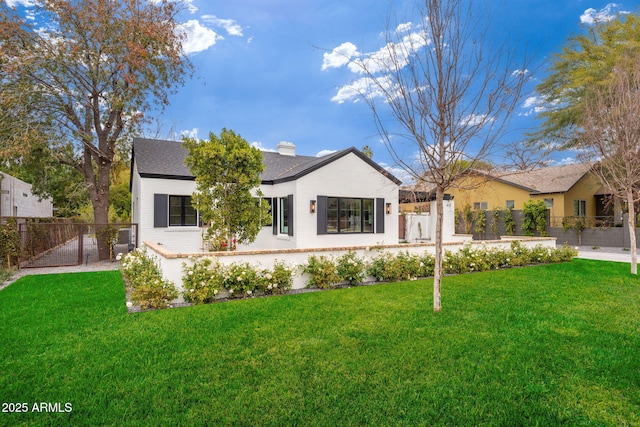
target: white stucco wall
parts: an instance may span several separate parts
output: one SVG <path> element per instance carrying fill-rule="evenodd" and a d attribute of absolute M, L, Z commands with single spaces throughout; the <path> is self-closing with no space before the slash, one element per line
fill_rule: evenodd
<path fill-rule="evenodd" d="M 264 226 L 254 243 L 249 245 L 239 246 L 238 250 L 282 249 L 336 247 L 358 245 L 375 245 L 394 244 L 398 242 L 398 186 L 356 155 L 350 153 L 296 180 L 272 185 L 260 185 L 264 197 L 286 197 L 293 193 L 294 210 L 293 215 L 293 236 L 279 234 L 274 235 L 272 226 Z M 132 217 L 134 222 L 138 223 L 139 240 L 160 243 L 173 252 L 181 253 L 202 251 L 202 230 L 198 227 L 173 227 L 153 228 L 154 194 L 191 195 L 196 189 L 195 181 L 152 178 L 140 178 L 134 163 L 132 186 Z M 310 213 L 310 200 L 317 200 L 319 195 L 334 197 L 367 198 L 384 198 L 386 203 L 391 203 L 391 214 L 384 214 L 385 226 L 384 233 L 362 233 L 317 235 L 317 213 Z"/>
<path fill-rule="evenodd" d="M 294 236 L 280 235 L 274 236 L 271 227 L 265 227 L 253 244 L 238 249 L 246 249 L 324 248 L 357 245 L 375 245 L 394 244 L 398 242 L 398 186 L 364 161 L 354 154 L 351 153 L 335 161 L 294 181 L 271 185 L 261 185 L 261 190 L 266 197 L 285 197 L 290 194 L 294 194 Z M 385 203 L 391 203 L 391 214 L 384 214 L 385 226 L 384 233 L 317 234 L 317 213 L 310 213 L 310 200 L 318 200 L 318 196 L 353 198 L 384 198 Z"/>
<path fill-rule="evenodd" d="M 160 246 L 149 242 L 143 242 L 150 256 L 155 257 L 162 270 L 164 278 L 172 281 L 182 292 L 183 263 L 190 265 L 194 262 L 188 258 L 192 256 L 213 256 L 223 265 L 244 262 L 264 268 L 272 268 L 275 261 L 283 261 L 290 266 L 299 267 L 305 263 L 311 255 L 337 257 L 350 250 L 355 252 L 360 257 L 368 261 L 374 258 L 383 251 L 392 253 L 407 252 L 419 254 L 428 253 L 435 253 L 435 244 L 431 243 L 409 244 L 399 244 L 384 246 L 351 247 L 316 249 L 309 249 L 261 251 L 239 251 L 228 253 L 215 252 L 211 253 L 178 254 L 168 251 L 164 245 Z M 508 249 L 513 240 L 519 240 L 523 246 L 531 248 L 540 245 L 551 248 L 556 248 L 556 238 L 548 238 L 510 237 L 503 240 L 487 241 L 471 241 L 470 235 L 467 241 L 454 243 L 444 243 L 444 249 L 448 251 L 457 251 L 465 245 L 479 247 Z M 300 272 L 300 268 L 297 268 L 294 276 L 293 289 L 301 289 L 306 287 L 308 277 Z M 176 302 L 182 302 L 182 296 Z"/>
<path fill-rule="evenodd" d="M 138 242 L 148 241 L 163 245 L 173 252 L 182 253 L 202 251 L 202 230 L 198 226 L 190 227 L 154 227 L 154 194 L 161 194 L 190 196 L 195 190 L 195 181 L 153 178 L 140 179 L 135 163 L 132 184 L 132 217 L 134 222 L 138 224 Z"/>
<path fill-rule="evenodd" d="M 53 216 L 53 204 L 50 198 L 41 199 L 32 193 L 32 185 L 25 182 L 5 173 L 0 173 L 2 176 L 0 183 L 0 216 L 36 217 L 41 218 L 48 218 Z"/>

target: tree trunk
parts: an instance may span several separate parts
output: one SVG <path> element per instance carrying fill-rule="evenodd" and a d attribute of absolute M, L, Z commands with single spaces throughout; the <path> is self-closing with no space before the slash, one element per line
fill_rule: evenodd
<path fill-rule="evenodd" d="M 110 165 L 103 164 L 98 167 L 98 175 L 96 181 L 98 185 L 94 184 L 95 191 L 90 191 L 94 213 L 94 221 L 96 225 L 95 230 L 98 249 L 98 256 L 99 260 L 106 260 L 110 258 L 111 252 L 111 233 L 108 227 L 109 221 L 109 189 Z"/>
<path fill-rule="evenodd" d="M 443 264 L 443 247 L 442 243 L 443 237 L 443 208 L 444 192 L 442 188 L 438 187 L 436 191 L 436 220 L 435 243 L 435 257 L 434 280 L 433 299 L 434 297 L 434 312 L 441 312 L 441 282 L 443 274 L 442 268 Z"/>
<path fill-rule="evenodd" d="M 627 190 L 628 215 L 628 224 L 630 239 L 631 261 L 631 273 L 637 276 L 637 254 L 636 231 L 636 215 L 633 194 L 633 190 L 631 189 Z"/>

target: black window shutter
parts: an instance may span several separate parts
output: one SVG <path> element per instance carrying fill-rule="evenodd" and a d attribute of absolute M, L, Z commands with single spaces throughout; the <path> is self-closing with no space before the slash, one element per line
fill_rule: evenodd
<path fill-rule="evenodd" d="M 327 234 L 327 196 L 317 196 L 317 207 L 316 211 L 317 219 L 317 235 L 323 234 Z"/>
<path fill-rule="evenodd" d="M 376 201 L 375 222 L 376 224 L 376 233 L 385 233 L 385 198 L 377 198 Z"/>
<path fill-rule="evenodd" d="M 288 235 L 293 237 L 294 233 L 294 227 L 293 229 L 294 223 L 294 212 L 293 199 L 293 195 L 288 195 L 287 198 L 288 221 Z"/>
<path fill-rule="evenodd" d="M 277 197 L 272 199 L 271 210 L 272 208 L 272 231 L 273 235 L 277 235 L 278 233 L 278 199 Z"/>
<path fill-rule="evenodd" d="M 168 194 L 154 194 L 154 227 L 168 227 Z"/>

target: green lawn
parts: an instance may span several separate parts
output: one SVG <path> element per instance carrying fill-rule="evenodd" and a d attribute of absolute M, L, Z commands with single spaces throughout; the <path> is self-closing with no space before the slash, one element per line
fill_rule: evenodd
<path fill-rule="evenodd" d="M 628 264 L 577 260 L 568 263 L 447 277 L 443 281 L 443 313 L 432 313 L 432 280 L 370 286 L 132 314 L 126 313 L 124 288 L 118 271 L 25 277 L 0 292 L 0 402 L 27 404 L 30 413 L 0 413 L 0 425 L 327 425 L 497 425 L 501 426 L 534 425 L 640 425 L 640 279 L 630 276 Z M 72 406 L 72 412 L 33 413 L 33 404 L 41 402 Z"/>

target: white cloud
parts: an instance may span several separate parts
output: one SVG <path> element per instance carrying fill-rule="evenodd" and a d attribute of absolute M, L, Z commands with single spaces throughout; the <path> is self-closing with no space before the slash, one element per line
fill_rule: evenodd
<path fill-rule="evenodd" d="M 261 142 L 257 141 L 255 141 L 250 144 L 253 147 L 257 148 L 262 151 L 269 152 L 277 152 L 277 150 L 269 148 L 264 147 Z"/>
<path fill-rule="evenodd" d="M 186 137 L 196 139 L 198 139 L 198 128 L 194 128 L 190 130 L 183 130 L 180 132 L 180 136 L 182 137 Z"/>
<path fill-rule="evenodd" d="M 199 21 L 195 20 L 190 20 L 180 26 L 181 30 L 185 32 L 187 37 L 183 47 L 186 54 L 201 52 L 216 44 L 217 40 L 225 39 L 214 31 L 201 25 Z"/>
<path fill-rule="evenodd" d="M 15 7 L 19 6 L 30 7 L 35 5 L 35 0 L 4 0 L 8 7 L 12 8 Z"/>
<path fill-rule="evenodd" d="M 413 32 L 403 37 L 401 41 L 397 43 L 388 43 L 377 51 L 368 53 L 361 55 L 362 59 L 358 61 L 353 61 L 349 63 L 348 68 L 353 72 L 359 74 L 364 74 L 364 70 L 372 74 L 383 72 L 386 70 L 399 70 L 405 67 L 409 62 L 409 58 L 422 48 L 432 43 L 423 32 Z"/>
<path fill-rule="evenodd" d="M 323 59 L 322 70 L 325 70 L 329 68 L 338 68 L 348 63 L 354 57 L 358 56 L 359 54 L 355 45 L 350 42 L 346 42 L 333 49 L 331 53 L 323 53 Z"/>
<path fill-rule="evenodd" d="M 460 123 L 461 126 L 478 126 L 486 124 L 495 120 L 493 117 L 489 117 L 485 114 L 471 114 L 461 120 Z"/>
<path fill-rule="evenodd" d="M 558 161 L 552 161 L 553 165 L 561 166 L 562 165 L 570 165 L 580 163 L 573 157 L 567 157 L 563 158 Z"/>
<path fill-rule="evenodd" d="M 386 76 L 378 77 L 376 81 L 368 77 L 361 78 L 348 85 L 346 85 L 340 88 L 335 96 L 330 99 L 332 101 L 340 104 L 350 100 L 358 102 L 365 93 L 369 98 L 380 97 L 385 98 L 382 88 L 386 91 L 392 88 L 392 83 L 390 78 Z"/>
<path fill-rule="evenodd" d="M 513 77 L 526 76 L 529 72 L 529 70 L 527 69 L 522 70 L 518 69 L 516 70 L 514 70 L 511 75 Z"/>
<path fill-rule="evenodd" d="M 601 22 L 608 22 L 616 18 L 620 14 L 625 14 L 629 12 L 621 11 L 615 11 L 622 5 L 615 3 L 609 3 L 603 8 L 599 11 L 593 8 L 587 8 L 584 12 L 580 17 L 580 22 L 584 24 L 590 25 Z"/>
<path fill-rule="evenodd" d="M 528 116 L 546 111 L 548 109 L 548 105 L 545 102 L 542 97 L 538 95 L 534 95 L 527 98 L 522 105 L 522 109 L 526 110 L 518 115 L 524 116 Z"/>
<path fill-rule="evenodd" d="M 403 23 L 398 25 L 396 29 L 396 33 L 401 33 L 410 31 L 414 27 L 413 23 L 409 22 L 407 23 Z"/>
<path fill-rule="evenodd" d="M 231 19 L 223 19 L 219 18 L 214 15 L 203 15 L 202 17 L 203 21 L 210 24 L 215 27 L 222 28 L 226 31 L 228 35 L 235 36 L 243 37 L 243 32 L 242 28 L 235 20 Z"/>
<path fill-rule="evenodd" d="M 421 49 L 431 44 L 431 40 L 424 31 L 420 30 L 411 31 L 415 28 L 413 23 L 409 22 L 397 26 L 396 33 L 406 34 L 397 42 L 390 42 L 376 51 L 364 53 L 358 51 L 357 46 L 350 42 L 343 43 L 335 48 L 329 53 L 324 53 L 323 58 L 322 70 L 346 66 L 352 73 L 360 75 L 365 74 L 374 78 L 364 77 L 339 88 L 337 94 L 330 99 L 338 104 L 349 100 L 358 101 L 361 96 L 365 94 L 371 98 L 380 96 L 384 98 L 383 90 L 392 89 L 391 80 L 384 73 L 390 70 L 399 71 L 408 65 L 411 57 Z"/>
<path fill-rule="evenodd" d="M 336 150 L 332 150 L 326 149 L 325 150 L 321 150 L 321 151 L 317 153 L 315 157 L 322 157 L 336 152 Z"/>

